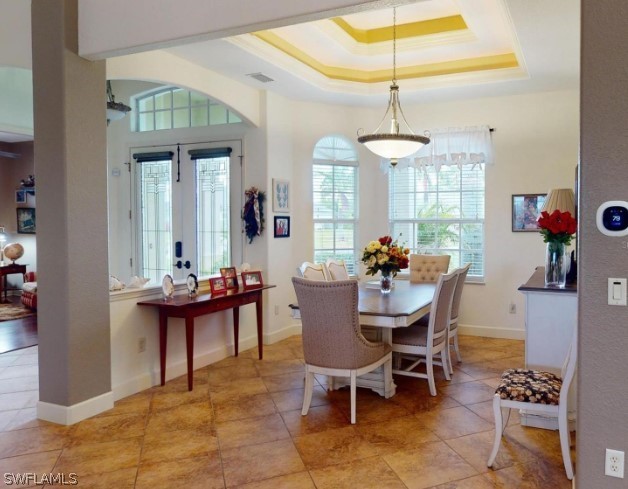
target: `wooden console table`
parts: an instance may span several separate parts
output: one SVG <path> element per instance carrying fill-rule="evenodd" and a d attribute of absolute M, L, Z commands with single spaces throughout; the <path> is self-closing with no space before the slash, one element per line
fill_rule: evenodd
<path fill-rule="evenodd" d="M 193 388 L 193 376 L 194 318 L 215 312 L 233 309 L 233 321 L 235 356 L 238 356 L 239 326 L 239 306 L 255 303 L 256 307 L 259 360 L 263 358 L 263 326 L 262 291 L 276 286 L 273 285 L 265 285 L 260 288 L 231 290 L 220 294 L 205 294 L 192 298 L 185 295 L 179 295 L 167 300 L 159 299 L 138 302 L 138 305 L 156 307 L 159 312 L 160 374 L 161 386 L 165 385 L 165 376 L 167 341 L 168 321 L 169 317 L 185 319 L 187 364 L 188 388 L 190 392 Z"/>
<path fill-rule="evenodd" d="M 22 265 L 13 263 L 5 266 L 0 266 L 0 303 L 7 303 L 7 276 L 11 274 L 19 274 L 23 275 L 26 273 L 26 269 L 27 265 Z M 4 297 L 2 296 L 4 291 Z"/>

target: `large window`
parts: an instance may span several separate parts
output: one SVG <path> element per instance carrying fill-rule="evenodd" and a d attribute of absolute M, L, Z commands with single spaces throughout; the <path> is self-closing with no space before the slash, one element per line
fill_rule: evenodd
<path fill-rule="evenodd" d="M 491 130 L 487 125 L 459 128 L 455 127 L 431 131 L 431 142 L 420 150 L 410 159 L 400 160 L 396 169 L 390 172 L 389 183 L 389 213 L 390 227 L 394 237 L 398 237 L 415 253 L 447 254 L 451 256 L 450 268 L 472 263 L 467 280 L 483 281 L 485 273 L 484 244 L 485 191 L 485 166 L 494 164 Z"/>
<path fill-rule="evenodd" d="M 485 174 L 483 165 L 470 163 L 458 165 L 443 165 L 438 171 L 434 165 L 428 165 L 418 168 L 410 167 L 391 170 L 389 179 L 390 189 L 390 227 L 394 238 L 398 237 L 410 248 L 412 253 L 447 254 L 451 256 L 450 269 L 471 262 L 468 280 L 482 280 L 484 276 L 484 226 Z"/>
<path fill-rule="evenodd" d="M 358 167 L 357 154 L 351 143 L 345 138 L 338 136 L 328 136 L 323 138 L 316 144 L 313 155 L 313 209 L 314 231 L 314 262 L 325 262 L 328 258 L 343 259 L 350 274 L 356 274 L 356 243 L 358 216 Z"/>
<path fill-rule="evenodd" d="M 167 129 L 195 127 L 242 122 L 240 118 L 224 106 L 211 100 L 204 96 L 197 93 L 174 87 L 154 91 L 137 98 L 135 104 L 136 130 L 140 132 Z"/>

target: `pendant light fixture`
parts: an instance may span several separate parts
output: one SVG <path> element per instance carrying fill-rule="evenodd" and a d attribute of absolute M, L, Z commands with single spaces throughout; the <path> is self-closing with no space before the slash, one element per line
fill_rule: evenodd
<path fill-rule="evenodd" d="M 123 103 L 119 102 L 115 102 L 115 97 L 112 92 L 111 84 L 108 79 L 106 84 L 107 102 L 107 126 L 113 120 L 118 120 L 124 118 L 128 112 L 132 110 L 131 108 Z"/>
<path fill-rule="evenodd" d="M 411 129 L 404 116 L 399 100 L 399 89 L 396 78 L 396 8 L 393 8 L 393 74 L 388 106 L 385 115 L 377 128 L 371 134 L 361 135 L 364 130 L 358 129 L 358 142 L 362 143 L 371 151 L 379 156 L 390 160 L 390 164 L 394 167 L 397 163 L 399 158 L 403 158 L 411 155 L 430 142 L 429 137 L 415 134 Z M 379 132 L 381 127 L 388 120 L 390 119 L 389 132 Z M 400 127 L 400 123 L 404 123 L 405 127 Z M 401 128 L 408 132 L 401 133 Z"/>

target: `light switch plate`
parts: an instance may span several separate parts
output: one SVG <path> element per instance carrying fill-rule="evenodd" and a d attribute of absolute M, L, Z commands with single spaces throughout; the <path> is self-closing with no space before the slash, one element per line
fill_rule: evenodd
<path fill-rule="evenodd" d="M 627 306 L 627 278 L 608 278 L 608 305 L 614 305 Z"/>

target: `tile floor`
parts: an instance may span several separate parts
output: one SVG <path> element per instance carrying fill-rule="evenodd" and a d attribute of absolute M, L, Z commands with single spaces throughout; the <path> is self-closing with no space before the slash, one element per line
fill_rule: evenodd
<path fill-rule="evenodd" d="M 438 397 L 430 397 L 426 381 L 397 376 L 398 393 L 388 401 L 367 390 L 358 389 L 357 425 L 349 425 L 349 398 L 347 390 L 327 392 L 321 377 L 308 415 L 302 418 L 303 373 L 301 337 L 295 336 L 264 348 L 264 361 L 258 361 L 256 348 L 195 372 L 194 390 L 188 393 L 185 376 L 117 402 L 112 410 L 68 428 L 36 420 L 37 384 L 37 347 L 0 355 L 0 473 L 75 473 L 81 488 L 273 488 L 413 488 L 466 489 L 503 488 L 571 488 L 563 469 L 557 432 L 521 427 L 514 412 L 493 470 L 485 466 L 493 440 L 491 396 L 502 369 L 523 365 L 523 342 L 461 336 L 463 363 L 457 365 L 452 381 L 438 380 Z"/>

